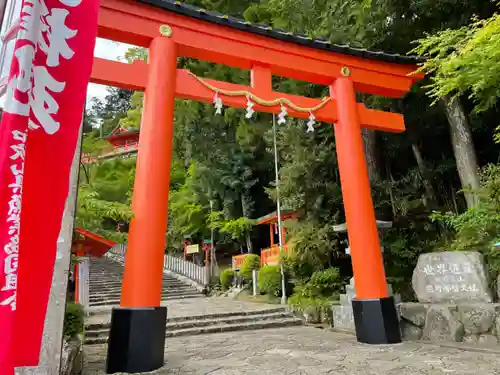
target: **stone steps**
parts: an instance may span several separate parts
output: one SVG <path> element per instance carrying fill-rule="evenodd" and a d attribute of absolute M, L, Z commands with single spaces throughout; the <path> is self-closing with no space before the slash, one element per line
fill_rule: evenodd
<path fill-rule="evenodd" d="M 114 306 L 120 304 L 120 300 L 122 287 L 123 269 L 123 265 L 107 258 L 91 258 L 90 264 L 89 285 L 89 304 L 91 307 Z M 161 299 L 162 301 L 203 297 L 204 295 L 191 286 L 171 276 L 165 275 L 162 286 L 162 292 Z"/>
<path fill-rule="evenodd" d="M 217 314 L 202 316 L 197 316 L 167 319 L 166 337 L 171 337 L 206 334 L 222 332 L 252 330 L 283 327 L 298 325 L 302 325 L 302 320 L 280 308 L 259 311 Z M 87 326 L 85 336 L 85 344 L 89 345 L 107 343 L 109 331 L 109 323 L 105 324 L 96 324 Z"/>
<path fill-rule="evenodd" d="M 112 307 L 116 307 L 120 306 L 120 297 L 116 297 L 118 298 L 103 300 L 93 301 L 89 301 L 89 307 L 103 307 L 108 306 L 112 308 Z M 201 298 L 205 296 L 198 294 L 192 294 L 190 295 L 168 296 L 162 296 L 161 300 L 162 302 L 174 300 L 183 300 L 188 299 Z"/>
<path fill-rule="evenodd" d="M 91 301 L 89 302 L 89 306 L 93 307 L 98 306 L 116 306 L 120 305 L 120 298 L 118 297 L 119 298 L 99 301 Z M 195 294 L 184 295 L 174 296 L 169 296 L 163 297 L 163 295 L 161 301 L 176 300 L 185 299 L 198 298 L 205 297 L 205 296 L 199 293 L 195 293 Z"/>
<path fill-rule="evenodd" d="M 249 317 L 257 315 L 266 314 L 287 313 L 286 308 L 282 307 L 275 307 L 271 308 L 267 308 L 259 310 L 239 311 L 232 311 L 220 313 L 216 313 L 201 315 L 191 315 L 172 317 L 167 317 L 167 323 L 185 322 L 186 321 L 210 320 L 222 318 L 226 318 L 244 316 Z M 103 323 L 85 324 L 85 331 L 97 330 L 110 327 L 110 323 L 109 322 Z"/>
<path fill-rule="evenodd" d="M 104 298 L 113 297 L 117 295 L 121 295 L 121 287 L 120 289 L 114 290 L 98 290 L 90 291 L 91 295 L 91 299 L 93 297 L 100 298 Z M 193 292 L 192 288 L 166 288 L 162 290 L 162 294 L 165 295 L 172 295 L 182 293 L 188 293 Z"/>
<path fill-rule="evenodd" d="M 90 289 L 93 290 L 121 290 L 122 284 L 121 282 L 116 284 L 110 285 L 97 285 L 90 282 Z M 163 283 L 162 287 L 165 289 L 187 288 L 192 288 L 192 287 L 186 284 L 182 283 Z"/>
<path fill-rule="evenodd" d="M 95 294 L 104 293 L 111 293 L 120 292 L 122 288 L 121 284 L 120 286 L 110 288 L 104 287 L 96 287 L 94 286 L 89 288 L 91 293 L 97 293 Z M 174 286 L 170 285 L 166 286 L 162 286 L 162 290 L 190 290 L 194 289 L 193 287 L 183 284 L 185 285 Z"/>
<path fill-rule="evenodd" d="M 105 296 L 98 295 L 94 295 L 90 296 L 89 300 L 92 304 L 92 302 L 96 302 L 110 300 L 120 299 L 121 295 L 120 293 L 116 293 L 118 294 L 104 295 Z M 194 295 L 198 295 L 200 294 L 196 291 L 187 291 L 183 292 L 163 292 L 161 296 L 164 297 L 172 297 Z"/>
<path fill-rule="evenodd" d="M 117 296 L 113 298 L 102 299 L 98 299 L 90 300 L 89 303 L 90 306 L 99 306 L 116 305 L 120 305 L 120 296 Z M 163 301 L 167 301 L 175 299 L 199 298 L 204 297 L 205 296 L 195 291 L 195 293 L 189 293 L 191 294 L 183 293 L 185 294 L 167 295 L 162 295 L 161 300 Z"/>
<path fill-rule="evenodd" d="M 100 287 L 114 287 L 121 286 L 122 280 L 122 279 L 117 280 L 103 281 L 98 281 L 92 280 L 90 277 L 90 282 L 93 286 Z M 173 279 L 167 279 L 163 281 L 163 286 L 172 285 L 178 286 L 187 285 L 182 282 L 176 279 L 172 280 Z"/>

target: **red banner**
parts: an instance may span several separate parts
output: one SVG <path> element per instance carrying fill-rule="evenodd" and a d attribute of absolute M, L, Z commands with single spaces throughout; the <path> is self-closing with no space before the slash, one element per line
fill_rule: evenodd
<path fill-rule="evenodd" d="M 97 31 L 98 0 L 23 0 L 19 28 L 16 40 L 0 133 L 0 357 L 0 375 L 13 373 L 12 366 L 37 366 L 39 359 L 41 342 L 56 256 L 57 242 L 69 186 L 69 174 L 83 112 L 87 85 L 91 72 L 93 53 Z"/>

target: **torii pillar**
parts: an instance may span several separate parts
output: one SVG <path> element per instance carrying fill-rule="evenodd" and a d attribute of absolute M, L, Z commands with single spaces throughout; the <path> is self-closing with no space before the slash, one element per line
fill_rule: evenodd
<path fill-rule="evenodd" d="M 388 344 L 401 342 L 401 336 L 398 316 L 393 295 L 389 297 L 382 253 L 373 204 L 363 144 L 361 128 L 356 107 L 356 100 L 353 82 L 349 77 L 350 73 L 348 68 L 342 68 L 343 77 L 339 77 L 330 87 L 330 94 L 337 100 L 338 108 L 338 121 L 334 126 L 336 143 L 336 147 L 343 200 L 347 226 L 356 291 L 356 297 L 352 302 L 357 339 L 361 342 L 371 344 Z"/>
<path fill-rule="evenodd" d="M 124 372 L 149 372 L 164 366 L 164 354 L 167 308 L 161 305 L 165 235 L 167 227 L 169 187 L 172 149 L 177 53 L 176 43 L 168 37 L 157 37 L 151 41 L 149 50 L 150 54 L 149 73 L 145 93 L 145 102 L 142 120 L 132 206 L 133 216 L 130 227 L 129 244 L 126 255 L 120 308 L 113 308 L 107 359 L 107 373 Z"/>

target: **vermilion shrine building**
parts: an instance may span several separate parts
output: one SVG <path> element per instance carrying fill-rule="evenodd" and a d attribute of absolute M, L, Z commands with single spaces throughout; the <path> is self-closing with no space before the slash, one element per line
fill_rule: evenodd
<path fill-rule="evenodd" d="M 261 259 L 261 265 L 274 265 L 279 264 L 281 253 L 282 251 L 286 253 L 288 251 L 288 247 L 286 243 L 286 231 L 285 227 L 282 227 L 282 240 L 283 238 L 282 248 L 279 247 L 279 242 L 275 239 L 279 236 L 278 215 L 276 211 L 260 218 L 256 221 L 255 225 L 269 225 L 269 247 L 262 250 L 260 255 Z M 248 254 L 243 254 L 232 257 L 232 266 L 233 270 L 239 270 L 245 258 Z M 295 218 L 298 216 L 295 212 L 288 210 L 282 210 L 280 215 L 282 221 Z"/>
<path fill-rule="evenodd" d="M 398 318 L 393 298 L 389 297 L 362 142 L 361 128 L 391 132 L 404 132 L 404 118 L 398 114 L 369 109 L 356 101 L 356 92 L 380 95 L 395 98 L 403 96 L 421 76 L 409 74 L 416 70 L 416 60 L 410 57 L 341 46 L 247 22 L 167 0 L 101 0 L 98 37 L 149 48 L 149 63 L 126 64 L 95 58 L 91 82 L 137 90 L 145 90 L 145 96 L 132 207 L 134 217 L 131 223 L 120 307 L 113 310 L 107 364 L 107 373 L 148 371 L 161 367 L 164 362 L 166 307 L 160 307 L 164 247 L 166 226 L 175 97 L 215 103 L 277 114 L 285 106 L 289 116 L 320 121 L 334 125 L 338 161 L 356 289 L 356 298 L 353 302 L 357 337 L 360 342 L 372 344 L 401 342 Z M 188 71 L 176 68 L 179 55 L 248 70 L 252 80 L 249 87 L 197 77 Z M 305 81 L 329 87 L 329 97 L 321 99 L 296 96 L 272 91 L 272 75 Z"/>

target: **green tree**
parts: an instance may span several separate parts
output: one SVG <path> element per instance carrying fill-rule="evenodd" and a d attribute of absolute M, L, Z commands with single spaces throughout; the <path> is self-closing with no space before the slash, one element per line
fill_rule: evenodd
<path fill-rule="evenodd" d="M 500 95 L 500 70 L 498 66 L 500 61 L 500 15 L 495 13 L 492 17 L 485 19 L 475 18 L 471 24 L 457 29 L 447 29 L 415 41 L 418 45 L 413 51 L 427 58 L 419 70 L 430 75 L 429 94 L 436 101 L 444 97 L 450 96 L 456 98 L 462 95 L 467 95 L 474 102 L 476 111 L 485 111 L 495 106 Z"/>

